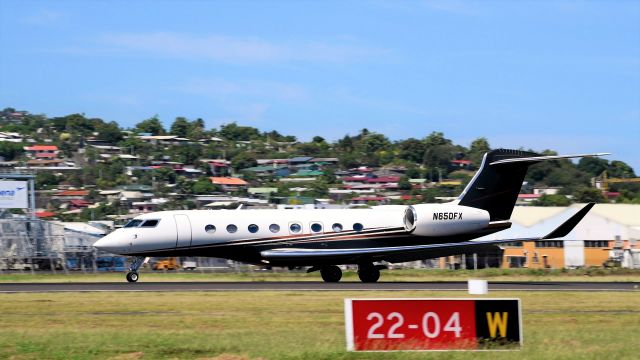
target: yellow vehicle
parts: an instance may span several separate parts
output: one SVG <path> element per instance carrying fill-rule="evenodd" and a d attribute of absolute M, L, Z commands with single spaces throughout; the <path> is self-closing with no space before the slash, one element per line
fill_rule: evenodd
<path fill-rule="evenodd" d="M 176 270 L 180 268 L 180 267 L 175 257 L 171 257 L 163 259 L 157 261 L 153 263 L 152 269 L 155 270 Z"/>

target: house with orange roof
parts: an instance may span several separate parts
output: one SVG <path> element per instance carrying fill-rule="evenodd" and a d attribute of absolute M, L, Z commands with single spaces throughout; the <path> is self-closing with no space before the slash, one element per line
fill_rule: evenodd
<path fill-rule="evenodd" d="M 220 185 L 224 191 L 235 191 L 246 188 L 249 184 L 244 180 L 239 178 L 233 177 L 210 177 L 211 182 L 216 185 Z"/>
<path fill-rule="evenodd" d="M 57 146 L 53 145 L 34 145 L 32 146 L 26 146 L 22 149 L 24 149 L 28 157 L 35 159 L 58 159 L 59 150 Z"/>
<path fill-rule="evenodd" d="M 85 197 L 89 194 L 89 190 L 64 190 L 56 193 L 52 195 L 52 199 L 55 199 L 63 201 L 80 200 L 84 200 Z"/>

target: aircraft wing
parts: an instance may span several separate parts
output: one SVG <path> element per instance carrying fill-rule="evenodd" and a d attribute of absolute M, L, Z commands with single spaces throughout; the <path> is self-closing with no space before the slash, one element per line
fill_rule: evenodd
<path fill-rule="evenodd" d="M 595 203 L 589 203 L 575 214 L 547 235 L 541 237 L 504 239 L 483 241 L 468 241 L 448 243 L 387 247 L 336 249 L 320 249 L 286 248 L 266 250 L 261 252 L 262 257 L 267 261 L 275 263 L 281 262 L 291 263 L 310 264 L 314 263 L 349 262 L 357 263 L 359 259 L 366 259 L 370 261 L 377 261 L 400 262 L 454 255 L 458 254 L 476 252 L 492 248 L 497 245 L 513 242 L 542 240 L 563 237 L 567 235 L 582 219 L 591 209 Z"/>

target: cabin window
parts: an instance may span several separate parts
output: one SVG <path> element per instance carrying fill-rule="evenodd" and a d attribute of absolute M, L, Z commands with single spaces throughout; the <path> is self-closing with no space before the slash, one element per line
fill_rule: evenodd
<path fill-rule="evenodd" d="M 248 227 L 248 231 L 251 233 L 254 233 L 258 232 L 259 228 L 258 225 L 254 224 L 250 224 Z"/>
<path fill-rule="evenodd" d="M 297 223 L 293 223 L 290 225 L 290 229 L 291 233 L 300 233 L 302 229 L 301 225 Z"/>
<path fill-rule="evenodd" d="M 136 219 L 130 221 L 123 227 L 125 228 L 129 228 L 136 227 L 142 223 L 142 220 Z"/>
<path fill-rule="evenodd" d="M 159 220 L 155 219 L 151 220 L 147 220 L 140 226 L 143 227 L 156 227 L 159 222 Z"/>
<path fill-rule="evenodd" d="M 355 223 L 353 226 L 353 231 L 354 229 L 357 233 L 358 232 L 362 231 L 364 227 L 363 226 L 361 223 Z"/>
<path fill-rule="evenodd" d="M 322 230 L 322 224 L 318 223 L 313 223 L 311 226 L 311 228 L 312 232 L 316 232 L 315 233 L 323 231 Z"/>
<path fill-rule="evenodd" d="M 332 226 L 332 230 L 335 232 L 340 232 L 344 229 L 343 228 L 342 224 L 338 223 L 334 223 Z"/>
<path fill-rule="evenodd" d="M 226 229 L 228 233 L 233 233 L 237 232 L 238 229 L 236 225 L 231 224 L 227 226 Z"/>
<path fill-rule="evenodd" d="M 276 233 L 280 231 L 280 226 L 276 224 L 272 224 L 269 226 L 269 230 L 273 233 Z"/>
<path fill-rule="evenodd" d="M 215 225 L 209 224 L 205 226 L 205 230 L 206 232 L 211 234 L 215 233 L 216 229 Z"/>

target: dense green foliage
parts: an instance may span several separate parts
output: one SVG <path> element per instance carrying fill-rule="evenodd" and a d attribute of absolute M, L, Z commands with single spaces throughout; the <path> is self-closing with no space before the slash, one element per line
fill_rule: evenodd
<path fill-rule="evenodd" d="M 0 112 L 0 131 L 18 133 L 24 136 L 25 143 L 0 142 L 0 155 L 7 161 L 15 160 L 21 162 L 28 160 L 22 147 L 36 143 L 57 145 L 64 157 L 73 161 L 83 158 L 79 164 L 83 170 L 64 177 L 51 173 L 38 173 L 38 189 L 50 189 L 63 184 L 79 186 L 95 186 L 99 189 L 106 189 L 121 185 L 136 184 L 152 185 L 159 196 L 174 192 L 188 195 L 218 192 L 222 190 L 211 184 L 207 177 L 212 175 L 209 165 L 200 159 L 229 159 L 234 175 L 243 177 L 254 186 L 278 187 L 278 196 L 288 197 L 297 195 L 288 189 L 299 185 L 282 185 L 276 178 L 260 176 L 241 170 L 258 165 L 256 160 L 268 158 L 284 159 L 302 156 L 338 158 L 338 165 L 322 167 L 324 174 L 308 185 L 308 196 L 327 196 L 329 187 L 338 187 L 341 182 L 333 172 L 364 166 L 373 167 L 404 168 L 406 173 L 399 182 L 399 190 L 413 198 L 401 202 L 433 201 L 437 197 L 457 196 L 480 165 L 484 154 L 492 148 L 486 138 L 479 137 L 467 145 L 455 144 L 440 131 L 407 139 L 393 140 L 382 134 L 364 128 L 354 135 L 347 134 L 334 142 L 316 135 L 309 141 L 297 141 L 295 136 L 280 134 L 277 130 L 262 131 L 254 127 L 231 123 L 207 130 L 204 119 L 191 120 L 184 117 L 177 117 L 168 128 L 158 116 L 142 120 L 130 129 L 123 129 L 115 122 L 78 114 L 49 118 L 24 112 L 15 116 L 15 109 L 7 108 Z M 621 161 L 598 158 L 583 158 L 575 164 L 568 160 L 549 161 L 532 166 L 525 179 L 524 191 L 531 191 L 533 187 L 560 187 L 560 195 L 545 195 L 535 203 L 544 206 L 564 206 L 573 201 L 609 201 L 593 185 L 593 179 L 602 177 L 605 173 L 610 178 L 632 178 L 637 175 L 629 165 Z M 127 173 L 127 165 L 141 167 L 168 162 L 174 164 L 191 165 L 203 171 L 201 178 L 187 178 L 167 167 Z M 640 203 L 640 183 L 612 183 L 609 190 L 620 193 L 616 201 Z M 136 156 L 128 159 L 114 156 L 105 160 L 97 149 L 87 145 L 90 139 L 120 147 L 122 154 Z M 418 189 L 411 184 L 410 179 L 424 179 L 428 182 L 449 179 L 461 180 L 461 184 Z M 138 138 L 140 132 L 155 135 L 173 135 L 184 140 L 178 145 Z M 469 160 L 471 164 L 453 165 L 451 160 Z M 188 207 L 193 205 L 182 201 L 179 206 Z M 542 154 L 556 154 L 550 150 L 543 150 Z M 351 196 L 345 196 L 342 200 L 347 201 Z"/>

